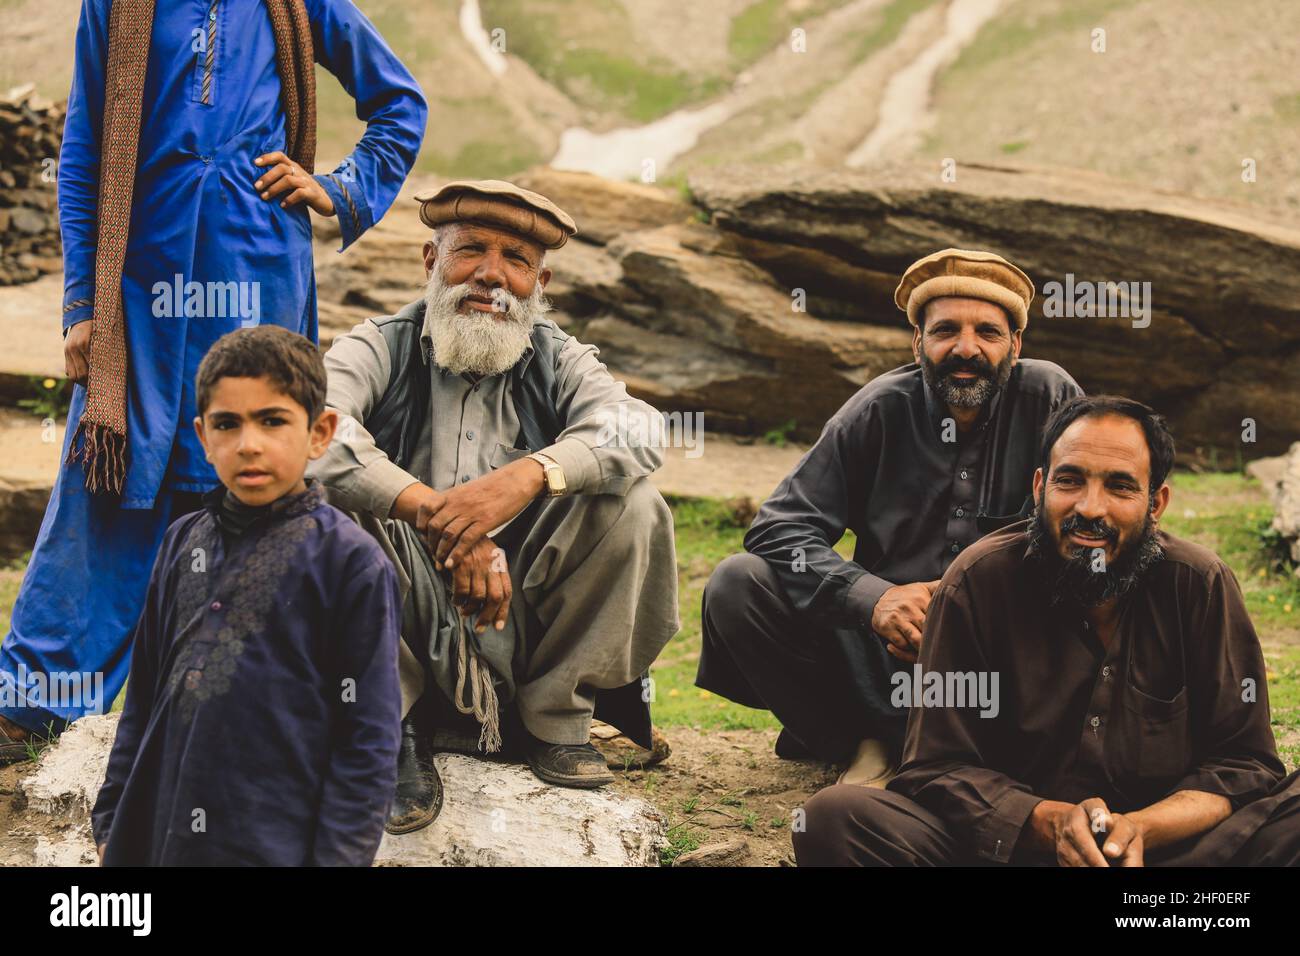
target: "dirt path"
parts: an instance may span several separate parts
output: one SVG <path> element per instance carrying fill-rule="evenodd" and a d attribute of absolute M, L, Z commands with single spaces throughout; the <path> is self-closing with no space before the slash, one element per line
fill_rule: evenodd
<path fill-rule="evenodd" d="M 808 446 L 793 444 L 778 447 L 761 441 L 708 432 L 699 448 L 701 454 L 694 458 L 686 457 L 687 449 L 666 448 L 663 466 L 650 478 L 662 493 L 686 497 L 730 498 L 747 497 L 760 505 L 801 458 Z"/>
<path fill-rule="evenodd" d="M 60 319 L 63 290 L 63 274 L 59 273 L 44 276 L 34 282 L 11 286 L 0 286 L 0 355 L 0 375 L 44 375 L 62 377 L 64 373 L 63 348 Z"/>
<path fill-rule="evenodd" d="M 795 811 L 817 791 L 834 782 L 836 772 L 827 764 L 777 759 L 773 751 L 777 730 L 722 730 L 705 732 L 680 727 L 664 730 L 672 749 L 671 757 L 654 768 L 618 773 L 616 789 L 646 798 L 667 815 L 673 844 L 686 850 L 740 842 L 745 849 L 727 860 L 727 865 L 762 866 L 793 865 L 791 827 Z"/>

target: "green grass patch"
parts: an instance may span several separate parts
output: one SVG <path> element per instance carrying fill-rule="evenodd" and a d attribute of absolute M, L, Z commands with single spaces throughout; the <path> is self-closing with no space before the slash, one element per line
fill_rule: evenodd
<path fill-rule="evenodd" d="M 690 103 L 716 95 L 726 87 L 727 79 L 721 75 L 694 76 L 661 59 L 647 54 L 638 42 L 631 20 L 620 4 L 609 0 L 486 0 L 481 4 L 485 29 L 503 28 L 507 52 L 526 61 L 539 74 L 579 104 L 592 109 L 616 113 L 630 121 L 645 123 Z"/>
<path fill-rule="evenodd" d="M 874 24 L 861 33 L 857 41 L 854 56 L 855 62 L 861 62 L 895 41 L 910 18 L 933 5 L 936 0 L 894 0 L 881 10 Z"/>
<path fill-rule="evenodd" d="M 695 77 L 657 62 L 642 63 L 597 49 L 586 48 L 563 52 L 556 64 L 555 82 L 576 98 L 580 96 L 580 84 L 586 84 L 596 91 L 596 97 L 586 97 L 601 108 L 614 110 L 636 122 L 649 122 L 692 102 L 707 99 L 725 90 L 726 82 L 718 76 Z"/>
<path fill-rule="evenodd" d="M 750 517 L 737 511 L 733 504 L 715 499 L 690 499 L 670 498 L 675 520 L 679 581 L 679 611 L 682 627 L 650 669 L 655 685 L 654 720 L 660 727 L 689 726 L 704 729 L 755 729 L 780 727 L 770 712 L 746 708 L 694 686 L 702 640 L 701 623 L 701 602 L 708 575 L 726 556 L 743 551 L 743 539 Z M 846 558 L 851 556 L 856 540 L 849 532 L 835 549 Z"/>
<path fill-rule="evenodd" d="M 786 18 L 782 16 L 785 6 L 783 0 L 757 0 L 738 14 L 732 21 L 728 41 L 729 52 L 735 64 L 750 64 L 789 35 L 789 29 L 786 25 Z"/>
<path fill-rule="evenodd" d="M 430 149 L 422 150 L 417 169 L 433 172 L 452 178 L 503 178 L 524 170 L 545 160 L 545 156 L 525 140 L 494 141 L 476 140 L 465 144 L 453 155 L 449 156 Z"/>
<path fill-rule="evenodd" d="M 733 18 L 728 38 L 728 49 L 734 67 L 739 70 L 751 64 L 778 45 L 790 42 L 792 30 L 805 25 L 830 10 L 843 5 L 843 0 L 814 0 L 801 9 L 792 10 L 786 0 L 756 0 Z M 810 46 L 815 40 L 809 37 Z"/>

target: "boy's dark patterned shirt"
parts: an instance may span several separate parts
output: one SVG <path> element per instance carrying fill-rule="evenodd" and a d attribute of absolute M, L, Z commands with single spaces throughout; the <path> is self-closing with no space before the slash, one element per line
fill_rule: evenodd
<path fill-rule="evenodd" d="M 323 486 L 313 481 L 307 489 L 256 511 L 242 529 L 222 524 L 222 487 L 205 496 L 203 509 L 176 521 L 166 533 L 135 635 L 126 704 L 93 820 L 96 843 L 108 842 L 105 864 L 369 864 L 377 849 L 394 784 L 401 719 L 396 659 L 401 604 L 395 572 L 384 553 L 350 518 L 326 503 Z"/>

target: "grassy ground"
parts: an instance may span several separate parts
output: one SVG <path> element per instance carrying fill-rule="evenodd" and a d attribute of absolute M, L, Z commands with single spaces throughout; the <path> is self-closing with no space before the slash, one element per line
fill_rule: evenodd
<path fill-rule="evenodd" d="M 1268 530 L 1273 514 L 1256 482 L 1236 474 L 1184 475 L 1175 476 L 1172 502 L 1162 524 L 1169 532 L 1195 540 L 1220 554 L 1235 571 L 1265 650 L 1273 721 L 1282 757 L 1291 768 L 1300 763 L 1300 580 L 1285 573 L 1277 549 L 1270 547 Z M 726 556 L 740 550 L 746 522 L 729 504 L 714 500 L 679 500 L 672 502 L 676 520 L 682 628 L 654 665 L 656 723 L 666 728 L 691 727 L 701 731 L 772 728 L 778 726 L 770 714 L 733 704 L 693 686 L 701 643 L 700 608 L 702 592 L 712 569 Z M 7 632 L 10 613 L 25 561 L 0 571 L 0 632 Z M 853 543 L 847 536 L 838 549 L 848 557 Z"/>
<path fill-rule="evenodd" d="M 1300 761 L 1300 580 L 1285 573 L 1276 551 L 1267 544 L 1272 511 L 1257 483 L 1238 474 L 1194 475 L 1181 472 L 1173 480 L 1174 494 L 1162 525 L 1169 532 L 1195 541 L 1219 553 L 1235 572 L 1265 650 L 1274 726 L 1283 760 L 1293 769 Z M 740 550 L 745 528 L 735 525 L 730 508 L 717 501 L 676 502 L 675 506 L 682 628 L 654 665 L 656 723 L 663 727 L 690 726 L 703 730 L 778 727 L 770 714 L 735 705 L 693 686 L 700 648 L 700 599 L 710 571 L 725 556 Z M 852 551 L 852 542 L 846 539 L 838 549 L 847 556 Z"/>

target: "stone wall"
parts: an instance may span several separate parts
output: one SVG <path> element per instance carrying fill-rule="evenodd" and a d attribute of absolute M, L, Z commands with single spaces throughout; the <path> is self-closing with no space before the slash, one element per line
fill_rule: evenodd
<path fill-rule="evenodd" d="M 11 90 L 0 97 L 0 286 L 32 281 L 45 273 L 57 273 L 63 270 L 57 208 L 56 173 L 65 115 L 65 105 L 44 100 L 34 94 L 32 84 Z"/>

